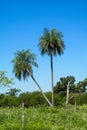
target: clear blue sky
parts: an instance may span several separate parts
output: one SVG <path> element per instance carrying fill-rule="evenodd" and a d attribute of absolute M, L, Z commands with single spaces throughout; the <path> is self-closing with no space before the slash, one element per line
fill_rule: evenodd
<path fill-rule="evenodd" d="M 31 52 L 36 54 L 37 56 L 37 62 L 39 66 L 38 70 L 34 68 L 34 75 L 44 91 L 48 91 L 51 90 L 50 75 L 50 61 L 49 57 L 45 55 L 42 57 L 38 49 L 38 42 L 39 38 L 42 34 L 44 28 L 46 27 L 49 29 L 55 28 L 63 33 L 66 47 L 64 53 L 61 57 L 57 56 L 58 57 L 54 57 L 54 86 L 59 79 L 59 78 L 64 76 L 71 75 L 75 76 L 77 82 L 87 77 L 87 23 L 87 0 L 0 0 L 0 60 L 1 58 L 0 66 L 0 70 L 4 70 L 7 71 L 7 76 L 9 77 L 13 77 L 15 82 L 15 84 L 13 87 L 19 88 L 23 91 L 34 91 L 39 89 L 37 87 L 31 79 L 28 80 L 28 82 L 23 82 L 25 81 L 20 82 L 16 79 L 12 73 L 13 67 L 11 60 L 12 60 L 14 56 L 14 52 L 16 52 L 16 50 L 29 49 L 31 50 Z M 5 90 L 4 87 L 0 89 L 1 93 Z"/>

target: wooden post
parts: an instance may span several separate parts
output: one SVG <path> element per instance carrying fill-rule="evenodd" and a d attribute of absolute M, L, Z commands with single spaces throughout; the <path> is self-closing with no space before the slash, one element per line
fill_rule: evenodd
<path fill-rule="evenodd" d="M 22 130 L 24 127 L 24 103 L 22 103 Z"/>
<path fill-rule="evenodd" d="M 69 85 L 67 85 L 67 90 L 66 101 L 66 106 L 69 102 Z"/>
<path fill-rule="evenodd" d="M 75 112 L 77 108 L 76 99 L 76 94 L 75 96 Z"/>

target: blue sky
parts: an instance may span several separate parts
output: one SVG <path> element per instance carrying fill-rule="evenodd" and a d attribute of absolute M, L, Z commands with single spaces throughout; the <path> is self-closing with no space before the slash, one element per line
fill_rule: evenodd
<path fill-rule="evenodd" d="M 31 50 L 31 52 L 36 54 L 37 56 L 37 62 L 39 66 L 38 70 L 34 68 L 34 75 L 36 79 L 42 87 L 43 91 L 47 91 L 51 90 L 50 75 L 50 60 L 48 56 L 47 55 L 41 56 L 37 46 L 38 44 L 39 39 L 42 34 L 44 28 L 46 27 L 49 29 L 56 28 L 57 30 L 62 32 L 64 37 L 63 37 L 65 44 L 66 47 L 64 53 L 61 57 L 57 56 L 58 57 L 54 57 L 54 86 L 59 79 L 59 78 L 64 76 L 71 75 L 75 76 L 77 82 L 87 77 L 87 60 L 86 62 L 87 55 L 86 57 L 87 49 L 87 1 L 85 0 L 4 0 L 0 1 L 0 60 L 1 58 L 0 66 L 0 70 L 4 70 L 7 71 L 7 76 L 9 77 L 13 77 L 16 85 L 12 86 L 18 88 L 24 91 L 33 91 L 38 90 L 37 86 L 34 83 L 30 78 L 27 83 L 23 81 L 21 82 L 17 80 L 12 72 L 13 68 L 11 61 L 13 58 L 16 51 L 16 50 L 29 49 Z M 4 88 L 0 88 L 1 93 L 2 92 L 8 90 L 3 87 Z"/>

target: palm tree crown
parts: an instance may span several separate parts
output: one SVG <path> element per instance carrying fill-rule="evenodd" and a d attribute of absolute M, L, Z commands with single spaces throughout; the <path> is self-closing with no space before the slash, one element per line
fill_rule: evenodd
<path fill-rule="evenodd" d="M 35 62 L 36 58 L 35 54 L 33 54 L 29 51 L 31 50 L 23 50 L 21 51 L 17 51 L 15 54 L 15 56 L 13 60 L 12 61 L 12 62 L 14 65 L 13 73 L 15 73 L 15 77 L 17 77 L 20 81 L 22 78 L 22 76 L 24 80 L 28 78 L 27 77 L 31 74 L 33 74 L 32 65 L 36 67 L 38 67 L 38 64 Z"/>
<path fill-rule="evenodd" d="M 65 47 L 64 42 L 62 38 L 63 36 L 61 32 L 57 32 L 56 29 L 52 29 L 50 32 L 46 27 L 44 30 L 43 36 L 40 37 L 39 44 L 38 45 L 42 55 L 46 53 L 49 55 L 61 55 L 62 54 Z"/>

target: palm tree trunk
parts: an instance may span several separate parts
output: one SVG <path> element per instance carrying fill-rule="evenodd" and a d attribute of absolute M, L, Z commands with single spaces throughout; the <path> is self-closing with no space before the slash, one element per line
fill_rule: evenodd
<path fill-rule="evenodd" d="M 43 92 L 40 86 L 33 76 L 29 71 L 30 70 L 27 70 L 29 74 L 35 83 L 38 87 L 43 96 L 47 102 L 51 107 L 53 106 L 52 103 L 51 103 Z"/>
<path fill-rule="evenodd" d="M 54 107 L 54 91 L 53 87 L 54 85 L 53 72 L 53 58 L 51 53 L 50 57 L 51 63 L 51 77 L 52 89 L 52 104 Z"/>

